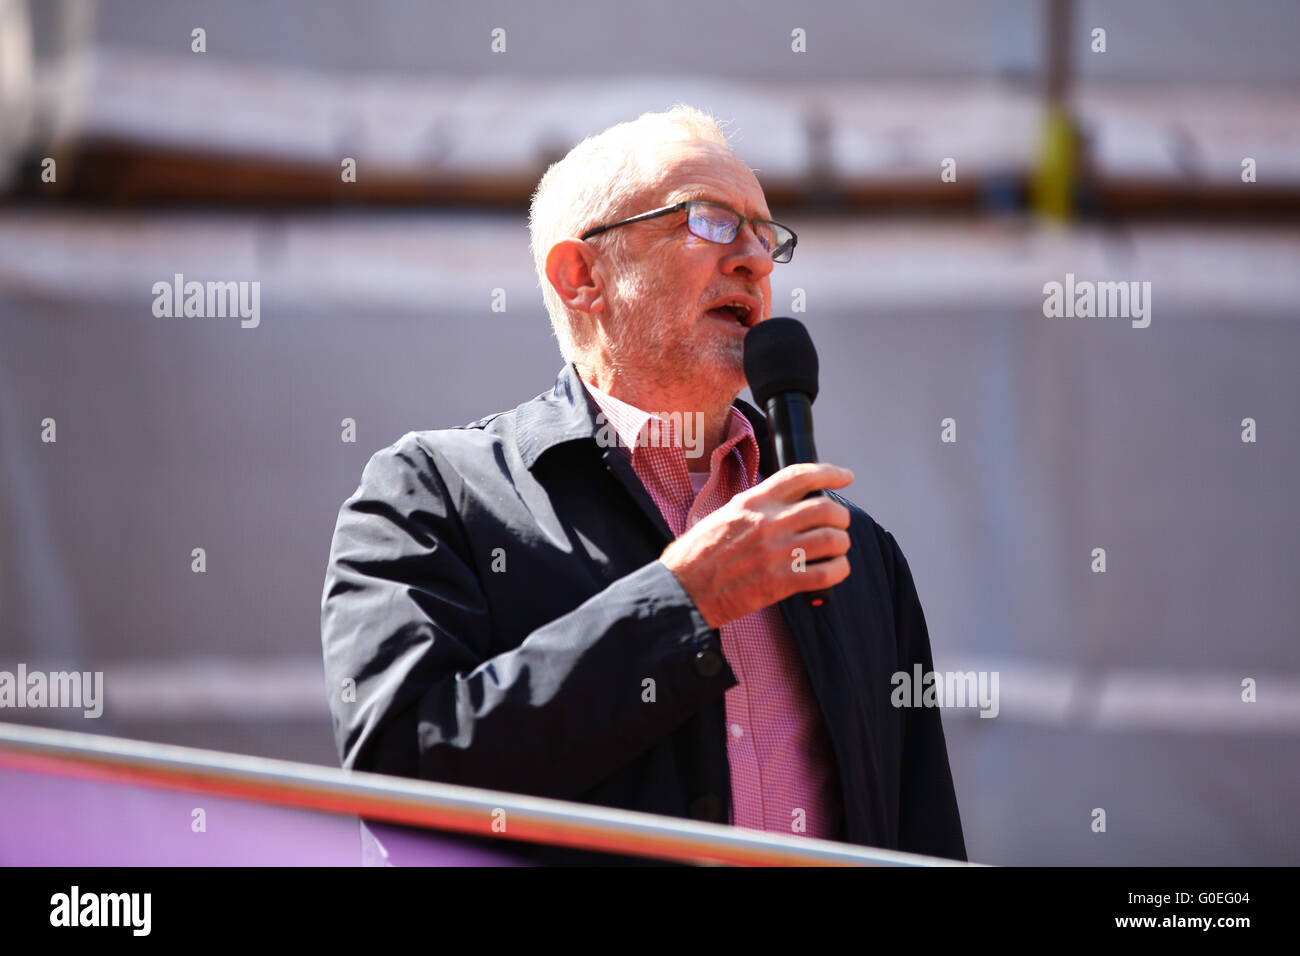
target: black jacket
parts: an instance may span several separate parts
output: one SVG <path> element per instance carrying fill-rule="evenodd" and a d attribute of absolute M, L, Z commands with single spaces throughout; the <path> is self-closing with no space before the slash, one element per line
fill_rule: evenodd
<path fill-rule="evenodd" d="M 633 471 L 624 448 L 602 448 L 595 439 L 597 408 L 571 364 L 560 373 L 553 390 L 508 411 L 459 428 L 409 433 L 368 461 L 358 489 L 341 507 L 329 560 L 322 605 L 322 638 L 335 738 L 344 767 L 718 822 L 727 821 L 730 787 L 724 725 L 724 692 L 737 683 L 719 642 L 673 574 L 657 559 L 673 535 Z M 819 610 L 798 595 L 781 602 L 831 738 L 842 788 L 846 842 L 965 860 L 965 848 L 938 709 L 892 707 L 893 673 L 933 669 L 927 629 L 908 566 L 892 535 L 847 501 L 852 513 L 850 575 Z M 762 476 L 775 470 L 764 415 L 737 400 L 759 437 Z M 339 692 L 346 678 L 355 680 L 355 703 Z M 654 702 L 643 700 L 646 679 L 654 679 Z"/>

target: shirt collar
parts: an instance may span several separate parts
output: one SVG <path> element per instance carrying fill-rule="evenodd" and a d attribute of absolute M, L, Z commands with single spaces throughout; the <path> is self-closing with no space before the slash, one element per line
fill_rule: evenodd
<path fill-rule="evenodd" d="M 574 364 L 569 362 L 558 374 L 553 389 L 522 404 L 516 409 L 516 439 L 523 464 L 531 470 L 539 459 L 552 448 L 568 442 L 594 439 L 599 429 L 595 419 L 601 410 L 590 390 L 585 388 Z M 749 424 L 751 432 L 758 444 L 758 469 L 761 477 L 775 472 L 775 457 L 765 418 L 762 412 L 738 398 L 733 404 L 733 409 L 739 411 Z"/>
<path fill-rule="evenodd" d="M 608 445 L 611 438 L 616 438 L 619 445 L 629 450 L 634 459 L 638 450 L 648 445 L 680 446 L 684 457 L 687 452 L 684 436 L 677 435 L 678 423 L 673 416 L 657 415 L 614 397 L 583 380 L 583 384 L 600 408 L 596 423 L 604 428 L 604 444 Z M 733 405 L 728 412 L 721 443 L 712 452 L 709 472 L 717 471 L 725 457 L 738 447 L 739 462 L 743 469 L 744 487 L 750 487 L 759 480 L 760 448 L 752 423 L 737 406 Z M 687 434 L 693 434 L 696 441 L 703 441 L 702 424 L 684 423 Z M 602 441 L 602 434 L 598 430 L 597 441 Z"/>

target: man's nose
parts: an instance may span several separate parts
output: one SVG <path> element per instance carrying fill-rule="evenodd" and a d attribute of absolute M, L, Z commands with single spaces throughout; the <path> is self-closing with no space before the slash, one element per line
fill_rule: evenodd
<path fill-rule="evenodd" d="M 736 238 L 728 247 L 728 254 L 725 258 L 723 266 L 725 272 L 743 268 L 760 278 L 766 276 L 772 272 L 774 265 L 771 252 L 765 248 L 759 239 L 752 223 L 747 222 L 742 224 Z"/>

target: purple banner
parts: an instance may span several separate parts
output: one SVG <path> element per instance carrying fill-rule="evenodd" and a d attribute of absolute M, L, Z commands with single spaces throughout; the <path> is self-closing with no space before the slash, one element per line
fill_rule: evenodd
<path fill-rule="evenodd" d="M 366 823 L 352 817 L 133 784 L 113 783 L 0 767 L 0 866 L 511 866 L 528 864 L 507 852 L 467 845 L 455 836 Z"/>

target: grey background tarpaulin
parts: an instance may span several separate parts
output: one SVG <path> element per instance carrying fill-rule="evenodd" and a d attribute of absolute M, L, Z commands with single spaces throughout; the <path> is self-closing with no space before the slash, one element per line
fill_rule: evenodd
<path fill-rule="evenodd" d="M 68 120 L 83 163 L 122 162 L 106 142 L 176 155 L 282 157 L 336 171 L 338 155 L 369 156 L 395 178 L 432 167 L 460 190 L 481 163 L 499 163 L 501 182 L 536 182 L 538 157 L 618 120 L 685 99 L 736 119 L 739 154 L 776 186 L 773 213 L 800 233 L 795 260 L 773 272 L 774 311 L 807 322 L 822 357 L 822 394 L 815 407 L 820 452 L 857 473 L 848 494 L 897 537 L 916 577 L 939 669 L 999 673 L 998 717 L 954 707 L 943 716 L 970 856 L 984 863 L 1293 864 L 1300 861 L 1300 596 L 1297 411 L 1300 407 L 1300 225 L 1291 215 L 1215 217 L 1122 215 L 1043 223 L 999 191 L 1035 154 L 1034 98 L 1019 83 L 1038 63 L 1039 4 L 930 4 L 877 21 L 873 50 L 890 24 L 903 50 L 851 70 L 840 56 L 802 63 L 780 96 L 738 64 L 681 79 L 686 54 L 591 64 L 603 87 L 511 36 L 521 54 L 501 70 L 465 55 L 430 68 L 410 35 L 484 34 L 509 7 L 432 22 L 412 4 L 380 4 L 364 17 L 328 6 L 311 31 L 245 5 L 176 4 L 154 19 L 128 2 L 58 19 L 40 4 L 26 16 L 33 54 L 30 116 L 9 109 L 11 197 L 0 212 L 0 668 L 103 670 L 107 703 L 98 721 L 53 711 L 0 711 L 2 719 L 334 765 L 320 654 L 319 604 L 333 521 L 370 455 L 408 431 L 467 423 L 548 390 L 560 365 L 529 258 L 525 209 L 516 202 L 390 203 L 141 200 L 148 190 L 117 167 L 107 193 L 49 201 L 24 182 L 44 153 L 60 48 L 91 50 Z M 1200 3 L 1156 4 L 1160 17 L 1102 4 L 1076 4 L 1075 23 L 1107 22 L 1115 60 L 1078 59 L 1077 112 L 1092 119 L 1093 164 L 1116 180 L 1226 189 L 1239 181 L 1240 157 L 1257 154 L 1275 189 L 1300 184 L 1292 5 L 1260 3 L 1251 16 Z M 846 183 L 890 189 L 952 154 L 982 178 L 971 208 L 954 212 L 860 206 Z M 1076 279 L 1151 282 L 1151 320 L 1045 317 L 1043 284 Z M 153 283 L 186 279 L 261 282 L 261 319 L 154 317 Z M 820 205 L 795 188 L 811 162 L 799 100 L 820 88 L 836 133 L 826 151 L 847 201 Z M 756 44 L 771 23 L 781 52 L 796 21 L 763 3 L 736 31 Z M 208 21 L 207 60 L 189 54 L 189 24 Z M 403 129 L 410 117 L 446 117 L 427 137 Z M 837 14 L 815 4 L 805 26 L 826 31 Z M 94 173 L 67 163 L 60 178 L 83 183 Z M 575 88 L 587 90 L 589 111 L 567 109 Z M 1107 832 L 1092 832 L 1093 809 L 1106 809 Z M 1257 701 L 1242 702 L 1242 679 L 1255 679 Z M 57 422 L 57 442 L 40 440 L 45 418 Z M 1243 418 L 1255 419 L 1257 441 L 1242 442 Z M 940 441 L 945 418 L 956 420 L 956 442 Z M 1093 548 L 1105 548 L 1106 573 L 1093 572 Z M 192 549 L 202 547 L 207 571 L 191 571 Z"/>

